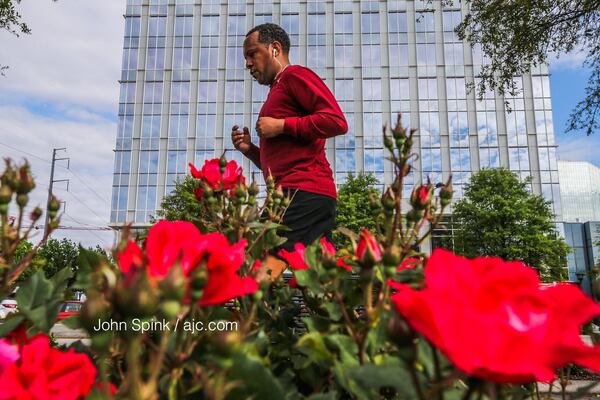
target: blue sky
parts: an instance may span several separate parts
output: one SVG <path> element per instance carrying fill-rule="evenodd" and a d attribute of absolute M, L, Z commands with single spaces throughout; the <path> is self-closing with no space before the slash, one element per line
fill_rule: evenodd
<path fill-rule="evenodd" d="M 558 154 L 561 160 L 580 161 L 588 161 L 600 167 L 600 131 L 588 137 L 584 132 L 566 132 L 566 126 L 571 112 L 580 100 L 585 97 L 585 88 L 591 70 L 580 67 L 579 57 L 573 57 L 575 62 L 571 63 L 565 62 L 556 62 L 550 66 L 551 74 L 550 80 L 554 122 L 556 141 L 558 145 Z"/>
<path fill-rule="evenodd" d="M 55 179 L 70 179 L 69 190 L 57 183 L 56 194 L 68 203 L 63 224 L 75 227 L 106 227 L 109 221 L 115 136 L 124 24 L 124 2 L 119 0 L 99 1 L 63 0 L 56 2 L 44 0 L 23 2 L 16 6 L 32 30 L 32 34 L 17 38 L 4 31 L 0 32 L 0 64 L 11 66 L 4 77 L 0 77 L 0 157 L 29 158 L 38 187 L 33 194 L 30 207 L 45 204 L 49 178 L 49 161 L 53 148 L 66 147 L 67 151 L 61 155 L 71 157 L 71 169 L 58 167 Z M 576 53 L 551 61 L 551 86 L 559 159 L 591 161 L 600 167 L 600 132 L 588 138 L 582 133 L 564 133 L 564 127 L 570 111 L 583 96 L 587 72 L 581 68 L 582 55 Z M 67 237 L 88 246 L 98 244 L 109 249 L 114 242 L 114 234 L 106 231 L 67 231 L 56 231 L 55 238 Z"/>

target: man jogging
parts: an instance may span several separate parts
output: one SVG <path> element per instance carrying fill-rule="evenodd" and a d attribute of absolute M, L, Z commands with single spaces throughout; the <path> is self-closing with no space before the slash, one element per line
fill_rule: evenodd
<path fill-rule="evenodd" d="M 348 126 L 344 116 L 332 93 L 318 76 L 308 68 L 289 64 L 290 41 L 286 32 L 278 25 L 267 23 L 257 26 L 248 32 L 243 47 L 246 67 L 259 84 L 270 86 L 269 94 L 260 111 L 255 129 L 260 139 L 259 146 L 252 144 L 247 126 L 240 130 L 237 125 L 232 127 L 232 139 L 234 146 L 253 162 L 262 171 L 265 178 L 271 173 L 277 185 L 281 185 L 284 191 L 294 196 L 282 223 L 292 230 L 280 234 L 288 239 L 281 247 L 292 252 L 296 242 L 308 245 L 323 235 L 330 241 L 335 218 L 336 190 L 332 172 L 325 153 L 325 143 L 327 138 L 346 133 Z"/>

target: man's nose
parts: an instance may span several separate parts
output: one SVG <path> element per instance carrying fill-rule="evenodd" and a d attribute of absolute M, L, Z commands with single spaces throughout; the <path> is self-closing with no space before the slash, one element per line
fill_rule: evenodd
<path fill-rule="evenodd" d="M 246 59 L 245 63 L 246 69 L 250 69 L 252 67 L 252 63 L 250 59 Z"/>

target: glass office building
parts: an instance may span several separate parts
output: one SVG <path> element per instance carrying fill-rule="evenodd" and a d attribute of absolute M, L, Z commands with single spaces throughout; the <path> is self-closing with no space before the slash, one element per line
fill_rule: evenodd
<path fill-rule="evenodd" d="M 395 121 L 397 112 L 402 112 L 404 123 L 418 129 L 414 149 L 419 155 L 405 188 L 409 193 L 413 182 L 430 176 L 433 182 L 444 181 L 453 174 L 457 197 L 473 172 L 483 168 L 507 167 L 523 177 L 532 176 L 532 192 L 542 194 L 551 201 L 560 221 L 560 199 L 548 74 L 544 65 L 515 80 L 522 90 L 518 96 L 506 98 L 487 92 L 480 101 L 467 87 L 477 83 L 477 74 L 485 60 L 480 49 L 459 40 L 453 30 L 461 19 L 463 3 L 441 8 L 440 2 L 433 2 L 433 9 L 422 1 L 328 1 L 127 0 L 118 131 L 117 135 L 111 222 L 116 225 L 131 221 L 138 225 L 144 225 L 159 205 L 162 197 L 172 189 L 176 178 L 187 174 L 189 161 L 198 165 L 225 152 L 227 157 L 241 163 L 247 176 L 262 183 L 262 176 L 250 162 L 234 150 L 229 137 L 233 124 L 252 127 L 269 89 L 254 82 L 245 68 L 241 47 L 247 31 L 259 23 L 270 22 L 278 23 L 290 34 L 292 45 L 290 61 L 313 69 L 334 93 L 349 123 L 349 133 L 327 141 L 327 152 L 337 183 L 343 182 L 349 172 L 364 171 L 374 173 L 381 183 L 392 181 L 392 166 L 386 159 L 381 134 L 381 125 Z M 506 100 L 513 111 L 507 113 Z"/>

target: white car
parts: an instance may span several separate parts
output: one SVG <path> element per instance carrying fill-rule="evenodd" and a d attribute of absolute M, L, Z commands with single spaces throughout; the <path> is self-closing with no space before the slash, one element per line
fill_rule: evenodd
<path fill-rule="evenodd" d="M 16 313 L 18 311 L 17 306 L 17 301 L 13 299 L 5 299 L 0 302 L 0 319 L 5 319 L 8 315 L 12 313 Z"/>

